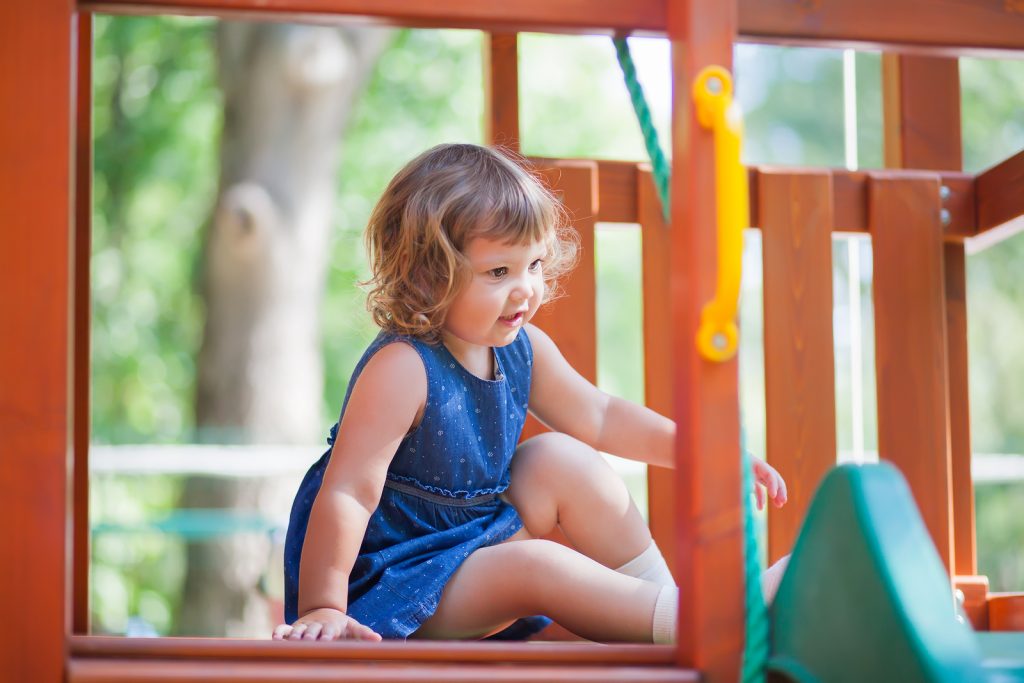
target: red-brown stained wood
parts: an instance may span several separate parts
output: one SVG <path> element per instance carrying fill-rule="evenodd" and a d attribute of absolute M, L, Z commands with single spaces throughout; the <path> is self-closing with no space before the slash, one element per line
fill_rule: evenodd
<path fill-rule="evenodd" d="M 963 244 L 945 243 L 944 248 L 947 326 L 950 438 L 955 570 L 957 574 L 972 575 L 977 574 L 974 491 L 971 467 L 967 309 L 965 253 Z"/>
<path fill-rule="evenodd" d="M 561 198 L 571 217 L 572 224 L 579 236 L 579 259 L 576 268 L 559 283 L 565 295 L 541 308 L 532 322 L 551 336 L 569 363 L 584 377 L 594 384 L 597 380 L 596 331 L 596 287 L 594 253 L 598 187 L 597 166 L 593 162 L 568 160 L 542 165 L 537 167 L 545 181 Z M 526 438 L 545 430 L 538 421 L 529 416 L 522 438 Z"/>
<path fill-rule="evenodd" d="M 645 404 L 660 414 L 671 417 L 673 413 L 672 378 L 673 356 L 672 352 L 669 285 L 670 277 L 670 235 L 649 167 L 636 174 L 636 193 L 642 244 L 643 332 Z M 675 476 L 673 471 L 659 467 L 648 467 L 648 517 L 652 535 L 659 546 L 674 576 L 679 576 L 676 570 L 677 551 L 676 546 L 677 533 Z"/>
<path fill-rule="evenodd" d="M 868 203 L 868 173 L 829 168 L 832 178 L 833 212 L 833 222 L 830 229 L 834 232 L 868 233 L 867 207 Z M 943 206 L 950 211 L 950 223 L 944 226 L 944 239 L 949 242 L 960 242 L 975 234 L 976 224 L 974 212 L 974 175 L 957 172 L 944 172 L 940 174 L 943 185 L 949 189 L 949 195 Z M 750 169 L 749 176 L 751 204 L 751 215 L 758 216 L 758 173 L 763 172 L 783 171 L 796 172 L 813 169 L 803 169 L 788 167 L 763 166 Z"/>
<path fill-rule="evenodd" d="M 869 218 L 874 250 L 874 295 L 879 457 L 894 463 L 904 474 L 947 572 L 953 568 L 951 470 L 947 381 L 946 304 L 938 176 L 924 172 L 916 179 L 890 177 L 886 172 L 875 172 L 871 177 Z"/>
<path fill-rule="evenodd" d="M 485 138 L 490 145 L 498 144 L 518 152 L 520 148 L 519 114 L 518 37 L 517 33 L 487 33 L 484 38 L 484 72 Z"/>
<path fill-rule="evenodd" d="M 539 31 L 560 33 L 631 32 L 655 33 L 664 31 L 666 10 L 664 0 L 626 0 L 594 2 L 575 0 L 504 0 L 500 2 L 468 2 L 460 0 L 324 0 L 101 0 L 97 2 L 79 2 L 78 7 L 101 13 L 180 13 L 282 20 L 287 15 L 298 21 L 303 14 L 342 14 L 391 25 L 431 28 L 469 28 L 505 32 Z"/>
<path fill-rule="evenodd" d="M 346 660 L 390 660 L 408 662 L 478 662 L 586 664 L 594 665 L 606 663 L 641 666 L 657 666 L 669 664 L 674 660 L 674 647 L 668 645 L 572 643 L 532 643 L 526 646 L 520 643 L 491 641 L 433 641 L 417 640 L 370 643 L 355 641 L 315 642 L 286 642 L 263 639 L 201 638 L 152 638 L 140 639 L 105 636 L 72 636 L 69 643 L 71 655 L 79 659 L 100 658 L 116 659 L 123 658 L 192 659 L 200 660 L 219 659 L 262 661 L 311 661 L 340 662 Z"/>
<path fill-rule="evenodd" d="M 70 617 L 68 538 L 70 477 L 68 452 L 72 442 L 73 408 L 69 394 L 72 323 L 70 266 L 74 257 L 71 244 L 74 133 L 72 89 L 75 27 L 70 3 L 57 0 L 0 3 L 0 119 L 0 145 L 5 159 L 0 165 L 0 211 L 4 245 L 0 252 L 0 454 L 0 498 L 3 502 L 3 559 L 0 563 L 0 603 L 5 617 L 0 624 L 0 671 L 6 680 L 54 683 L 62 679 Z"/>
<path fill-rule="evenodd" d="M 540 665 L 511 667 L 498 664 L 409 664 L 390 662 L 276 662 L 258 663 L 241 661 L 135 660 L 86 660 L 72 659 L 69 666 L 68 683 L 163 683 L 205 681 L 223 683 L 268 683 L 304 681 L 334 681 L 345 680 L 379 683 L 464 683 L 484 681 L 499 683 L 532 683 L 539 681 L 554 683 L 620 683 L 625 680 L 634 683 L 698 683 L 701 679 L 697 672 L 668 667 L 590 666 L 550 666 Z"/>
<path fill-rule="evenodd" d="M 790 0 L 739 0 L 739 32 L 741 37 L 756 42 L 814 45 L 840 47 L 859 42 L 864 47 L 888 46 L 908 48 L 920 52 L 951 54 L 976 50 L 1021 50 L 1024 46 L 1024 14 L 1018 2 L 1011 0 L 872 0 L 816 0 L 812 2 L 794 2 Z"/>
<path fill-rule="evenodd" d="M 72 396 L 74 420 L 73 454 L 73 569 L 72 592 L 73 601 L 72 630 L 76 633 L 87 633 L 89 629 L 89 572 L 90 550 L 89 494 L 90 374 L 90 332 L 91 310 L 90 263 L 91 259 L 92 101 L 92 16 L 81 13 L 78 18 L 76 149 L 74 258 L 73 277 L 74 335 Z"/>
<path fill-rule="evenodd" d="M 1024 150 L 978 175 L 975 183 L 976 193 L 978 229 L 982 231 L 992 228 L 1024 215 Z"/>
<path fill-rule="evenodd" d="M 964 596 L 963 609 L 975 631 L 989 631 L 988 608 L 988 596 L 989 582 L 986 576 L 969 575 L 969 576 L 958 575 L 953 578 L 953 587 L 961 592 Z"/>
<path fill-rule="evenodd" d="M 925 53 L 946 54 L 1024 50 L 1024 14 L 1015 0 L 944 0 L 936 4 L 935 0 L 820 0 L 813 2 L 794 2 L 790 0 L 740 0 L 737 11 L 739 37 L 752 42 L 815 45 L 836 47 L 856 43 L 876 49 L 882 46 L 902 47 Z M 577 33 L 613 32 L 667 35 L 667 3 L 662 0 L 606 0 L 584 3 L 577 0 L 511 0 L 469 3 L 462 0 L 438 0 L 428 3 L 417 0 L 158 0 L 101 0 L 78 3 L 80 8 L 100 13 L 185 13 L 257 19 L 307 14 L 348 14 L 388 24 L 424 27 L 478 28 L 483 30 L 564 32 Z"/>
<path fill-rule="evenodd" d="M 836 422 L 832 308 L 832 200 L 830 175 L 827 171 L 791 173 L 762 171 L 758 176 L 760 207 L 757 223 L 762 231 L 767 459 L 787 480 L 788 502 L 783 509 L 770 509 L 768 519 L 768 550 L 771 563 L 790 552 L 813 495 L 824 474 L 836 463 Z"/>
<path fill-rule="evenodd" d="M 736 17 L 734 4 L 713 0 L 669 1 L 669 37 L 672 45 L 673 101 L 670 270 L 671 317 L 674 361 L 672 371 L 674 417 L 678 428 L 676 463 L 676 510 L 679 521 L 676 554 L 680 587 L 679 664 L 700 670 L 708 682 L 738 681 L 745 619 L 738 399 L 738 360 L 712 363 L 699 356 L 695 344 L 701 309 L 715 294 L 717 253 L 713 134 L 699 126 L 693 108 L 691 79 L 705 66 L 716 64 L 731 70 Z"/>
<path fill-rule="evenodd" d="M 886 167 L 901 168 L 958 171 L 962 168 L 962 156 L 960 140 L 960 85 L 957 59 L 888 53 L 883 55 L 883 107 L 886 124 L 884 131 L 884 150 Z"/>
<path fill-rule="evenodd" d="M 883 58 L 883 99 L 886 165 L 892 167 L 960 172 L 962 166 L 959 68 L 957 59 L 887 54 Z M 976 575 L 974 505 L 970 443 L 965 260 L 963 243 L 949 240 L 947 231 L 947 243 L 943 249 L 946 304 L 946 328 L 945 339 L 948 355 L 948 417 L 950 441 L 950 470 L 953 507 L 954 572 L 963 575 Z M 951 215 L 959 198 L 950 191 L 942 206 Z M 935 453 L 936 467 L 941 469 L 941 454 Z"/>
<path fill-rule="evenodd" d="M 1024 593 L 1019 592 L 1015 593 L 994 593 L 989 595 L 988 606 L 989 628 L 993 631 L 1024 631 Z"/>

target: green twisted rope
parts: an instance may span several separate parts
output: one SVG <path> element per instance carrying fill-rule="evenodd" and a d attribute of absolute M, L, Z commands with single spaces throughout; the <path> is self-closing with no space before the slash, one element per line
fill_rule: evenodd
<path fill-rule="evenodd" d="M 741 426 L 742 485 L 744 504 L 744 553 L 746 618 L 745 623 L 746 635 L 742 661 L 741 680 L 745 683 L 763 682 L 769 651 L 769 623 L 767 609 L 761 589 L 760 578 L 762 572 L 755 529 L 752 498 L 755 485 L 753 479 L 749 452 L 746 447 L 746 435 Z M 638 79 L 626 38 L 617 37 L 613 39 L 617 56 L 643 135 L 646 148 L 651 161 L 655 182 L 666 222 L 670 223 L 669 213 L 670 201 L 669 191 L 671 172 L 658 140 L 657 132 L 652 123 L 649 107 Z"/>
<path fill-rule="evenodd" d="M 660 144 L 657 131 L 653 123 L 650 110 L 641 85 L 639 81 L 626 38 L 616 36 L 613 40 L 617 57 L 634 110 L 641 129 L 646 150 L 651 161 L 657 192 L 661 203 L 666 224 L 670 224 L 670 200 L 669 187 L 671 174 L 669 166 Z"/>

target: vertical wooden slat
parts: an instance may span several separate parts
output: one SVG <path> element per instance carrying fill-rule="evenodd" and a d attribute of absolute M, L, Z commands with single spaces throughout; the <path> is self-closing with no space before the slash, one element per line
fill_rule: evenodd
<path fill-rule="evenodd" d="M 758 175 L 759 215 L 757 220 L 762 232 L 764 305 L 764 339 L 767 437 L 767 460 L 786 477 L 789 501 L 783 509 L 769 511 L 768 524 L 768 549 L 771 562 L 790 552 L 817 485 L 836 460 L 836 422 L 832 310 L 832 238 L 833 208 L 830 172 L 793 172 L 762 170 Z"/>
<path fill-rule="evenodd" d="M 977 574 L 974 491 L 971 469 L 971 457 L 969 402 L 969 385 L 965 250 L 962 242 L 944 244 L 945 278 L 946 282 L 949 406 L 952 490 L 953 506 L 953 535 L 955 547 L 955 574 L 972 576 Z"/>
<path fill-rule="evenodd" d="M 962 163 L 960 127 L 960 89 L 957 59 L 888 53 L 883 55 L 883 110 L 885 122 L 884 137 L 884 153 L 886 166 L 892 168 L 910 168 L 936 170 L 960 170 Z"/>
<path fill-rule="evenodd" d="M 63 679 L 70 623 L 68 533 L 69 450 L 72 438 L 72 408 L 69 395 L 71 319 L 71 222 L 74 49 L 75 27 L 72 4 L 64 0 L 40 0 L 33 2 L 0 2 L 0 108 L 0 146 L 5 160 L 0 165 L 0 242 L 0 433 L 0 498 L 3 502 L 3 559 L 0 563 L 0 604 L 5 618 L 0 622 L 0 673 L 8 680 L 54 683 Z"/>
<path fill-rule="evenodd" d="M 958 171 L 962 169 L 962 158 L 959 72 L 957 59 L 951 58 L 888 54 L 883 57 L 883 74 L 886 165 L 890 167 Z M 947 305 L 948 380 L 953 502 L 953 531 L 957 575 L 972 575 L 976 574 L 976 562 L 973 485 L 970 473 L 970 442 L 968 380 L 965 257 L 963 244 L 950 242 L 944 246 Z"/>
<path fill-rule="evenodd" d="M 738 404 L 738 364 L 736 358 L 724 363 L 712 363 L 698 356 L 695 341 L 702 307 L 714 297 L 717 258 L 713 134 L 699 126 L 693 109 L 692 80 L 703 67 L 714 64 L 730 69 L 737 22 L 735 3 L 712 0 L 670 0 L 667 5 L 668 33 L 672 49 L 673 101 L 670 272 L 671 315 L 674 363 L 672 367 L 673 413 L 677 426 L 676 512 L 680 521 L 676 549 L 681 598 L 678 656 L 680 664 L 699 669 L 710 682 L 739 680 L 744 633 L 743 543 Z"/>
<path fill-rule="evenodd" d="M 92 142 L 92 35 L 93 19 L 91 14 L 83 13 L 78 15 L 78 36 L 76 141 L 74 275 L 73 303 L 74 307 L 74 346 L 72 394 L 74 418 L 73 455 L 73 572 L 72 589 L 73 603 L 72 632 L 83 634 L 89 631 L 89 565 L 90 547 L 89 524 L 89 469 L 90 329 L 91 307 L 90 285 Z"/>
<path fill-rule="evenodd" d="M 561 198 L 572 219 L 572 224 L 579 235 L 579 262 L 575 269 L 559 283 L 565 295 L 541 308 L 533 322 L 551 336 L 567 360 L 580 374 L 593 383 L 597 381 L 596 325 L 595 233 L 598 208 L 598 189 L 597 166 L 594 161 L 555 161 L 540 169 L 541 176 Z M 530 415 L 524 429 L 523 438 L 528 438 L 546 429 Z"/>
<path fill-rule="evenodd" d="M 923 173 L 916 178 L 879 172 L 871 174 L 869 190 L 869 220 L 874 252 L 874 290 L 879 456 L 896 464 L 907 479 L 921 514 L 947 570 L 953 569 L 951 468 L 947 386 L 946 303 L 938 175 Z"/>
<path fill-rule="evenodd" d="M 518 33 L 487 33 L 484 38 L 484 69 L 485 139 L 490 145 L 498 144 L 519 152 L 520 148 L 518 78 Z"/>
<path fill-rule="evenodd" d="M 670 255 L 670 235 L 650 170 L 646 169 L 637 173 L 636 189 L 638 221 L 641 227 L 642 253 L 643 346 L 644 350 L 645 403 L 648 407 L 665 416 L 672 416 L 672 351 L 669 290 Z M 673 575 L 678 577 L 676 559 L 675 475 L 670 469 L 650 466 L 648 470 L 648 517 L 652 535 L 659 546 Z"/>

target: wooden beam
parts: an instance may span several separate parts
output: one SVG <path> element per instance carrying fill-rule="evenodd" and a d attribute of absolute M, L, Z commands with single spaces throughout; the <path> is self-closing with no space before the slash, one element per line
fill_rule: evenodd
<path fill-rule="evenodd" d="M 624 681 L 639 683 L 698 683 L 701 679 L 698 672 L 666 667 L 656 668 L 613 665 L 567 667 L 562 665 L 503 666 L 496 664 L 470 664 L 460 663 L 436 664 L 357 661 L 324 663 L 318 662 L 277 662 L 161 660 L 152 659 L 138 660 L 131 659 L 87 660 L 72 659 L 69 664 L 67 682 L 72 683 L 160 683 L 205 681 L 212 683 L 281 683 L 349 680 L 395 683 L 466 683 L 486 680 L 496 683 L 531 683 L 539 680 L 554 683 L 574 683 L 581 681 L 596 683 L 617 683 Z"/>
<path fill-rule="evenodd" d="M 301 642 L 222 638 L 133 638 L 76 635 L 70 638 L 69 648 L 71 656 L 77 659 L 138 659 L 151 658 L 159 660 L 184 659 L 203 661 L 220 659 L 256 662 L 283 661 L 315 661 L 339 665 L 346 661 L 370 660 L 375 661 L 417 662 L 516 663 L 580 664 L 595 665 L 613 663 L 632 666 L 660 666 L 671 664 L 674 659 L 674 647 L 639 644 L 552 643 L 534 642 L 529 644 L 492 641 L 386 641 L 370 644 L 358 641 Z"/>
<path fill-rule="evenodd" d="M 818 0 L 809 3 L 790 0 L 739 0 L 738 5 L 738 39 L 742 41 L 831 47 L 850 46 L 879 49 L 887 46 L 935 54 L 998 54 L 1024 51 L 1024 15 L 1015 2 L 987 0 L 864 0 L 855 3 L 848 0 Z M 557 33 L 633 33 L 658 36 L 667 36 L 667 9 L 673 0 L 624 0 L 583 3 L 578 0 L 511 0 L 469 3 L 458 0 L 438 0 L 428 3 L 409 0 L 79 0 L 79 10 L 115 14 L 194 14 L 253 19 L 323 20 L 323 15 L 351 15 L 365 21 L 413 27 L 444 28 L 467 28 L 511 32 L 535 31 Z"/>
<path fill-rule="evenodd" d="M 643 317 L 644 381 L 646 406 L 667 417 L 673 414 L 672 391 L 673 346 L 670 313 L 671 309 L 669 288 L 671 265 L 669 258 L 671 239 L 651 172 L 648 169 L 636 175 L 637 183 L 636 194 L 642 243 L 642 287 Z M 678 578 L 676 538 L 677 534 L 675 473 L 668 469 L 652 466 L 647 468 L 648 496 L 648 518 L 652 536 L 659 546 L 673 575 Z"/>
<path fill-rule="evenodd" d="M 947 572 L 954 568 L 949 416 L 948 409 L 948 356 L 946 338 L 946 299 L 940 217 L 939 179 L 936 175 L 923 173 L 916 179 L 892 177 L 885 172 L 873 172 L 870 187 L 870 219 L 874 258 L 874 292 L 879 455 L 898 466 L 906 478 Z"/>
<path fill-rule="evenodd" d="M 790 553 L 817 485 L 836 461 L 835 362 L 832 323 L 832 184 L 828 171 L 787 173 L 780 171 L 759 173 L 760 211 L 756 222 L 762 227 L 767 460 L 786 477 L 789 501 L 782 510 L 770 510 L 768 518 L 768 550 L 771 563 Z"/>
<path fill-rule="evenodd" d="M 826 168 L 815 169 L 807 168 L 761 166 L 748 169 L 751 216 L 757 216 L 759 208 L 759 173 L 780 173 L 824 172 L 830 175 L 833 204 L 831 231 L 841 233 L 868 233 L 868 173 Z M 650 167 L 646 163 L 606 160 L 563 160 L 531 156 L 530 161 L 541 170 L 565 161 L 590 161 L 596 165 L 598 178 L 597 222 L 637 223 L 641 220 L 637 196 L 638 172 L 649 171 Z M 976 235 L 974 175 L 960 172 L 940 172 L 939 177 L 949 193 L 943 204 L 949 212 L 949 222 L 943 226 L 944 239 L 948 242 L 959 242 Z"/>
<path fill-rule="evenodd" d="M 869 173 L 836 169 L 817 169 L 831 174 L 833 205 L 831 231 L 838 233 L 869 233 L 868 200 Z M 949 222 L 943 224 L 943 237 L 946 242 L 960 242 L 975 235 L 974 196 L 974 177 L 970 174 L 955 172 L 941 172 L 939 176 L 942 184 L 949 192 L 943 206 L 949 211 Z M 761 166 L 750 170 L 751 214 L 757 216 L 760 206 L 758 174 L 762 172 L 811 172 L 815 169 Z M 907 177 L 915 177 L 914 171 L 909 171 Z M 898 178 L 900 172 L 894 172 Z"/>
<path fill-rule="evenodd" d="M 78 15 L 75 175 L 75 223 L 73 277 L 73 305 L 74 309 L 72 402 L 73 406 L 73 477 L 72 628 L 74 633 L 88 633 L 90 616 L 89 599 L 90 536 L 89 499 L 90 379 L 91 369 L 91 280 L 90 273 L 92 238 L 91 228 L 92 208 L 92 88 L 93 16 L 84 13 Z"/>
<path fill-rule="evenodd" d="M 713 0 L 669 0 L 668 32 L 671 44 L 673 82 L 671 218 L 670 261 L 673 265 L 669 284 L 674 362 L 672 366 L 673 416 L 677 426 L 676 479 L 676 511 L 679 524 L 676 553 L 681 602 L 678 647 L 680 665 L 698 669 L 710 683 L 739 680 L 744 637 L 745 616 L 743 550 L 744 543 L 739 442 L 738 362 L 735 358 L 723 363 L 708 362 L 699 355 L 695 344 L 702 307 L 714 297 L 717 274 L 717 227 L 715 202 L 713 133 L 700 127 L 695 116 L 691 79 L 705 66 L 718 65 L 731 71 L 737 17 L 734 3 Z"/>
<path fill-rule="evenodd" d="M 518 33 L 495 33 L 484 34 L 484 72 L 485 138 L 490 145 L 501 145 L 516 152 L 520 152 L 518 54 Z"/>
<path fill-rule="evenodd" d="M 1024 50 L 1024 13 L 1017 2 L 992 0 L 818 0 L 811 2 L 795 2 L 791 0 L 739 0 L 740 39 L 768 43 L 812 45 L 827 47 L 896 48 L 934 54 L 990 54 Z"/>
<path fill-rule="evenodd" d="M 76 29 L 71 4 L 62 0 L 0 3 L 0 102 L 0 144 L 5 160 L 0 166 L 0 215 L 3 219 L 3 247 L 0 251 L 0 379 L 0 431 L 3 441 L 3 464 L 0 468 L 0 498 L 4 506 L 3 560 L 0 564 L 0 600 L 6 617 L 0 625 L 0 670 L 8 680 L 56 683 L 62 680 L 70 621 L 69 492 L 72 484 L 68 453 L 73 439 L 73 408 L 70 395 L 72 316 L 70 268 L 74 257 L 71 236 L 74 158 L 73 91 Z"/>
<path fill-rule="evenodd" d="M 962 166 L 959 66 L 956 59 L 889 54 L 883 56 L 883 90 L 884 132 L 886 165 L 895 168 L 912 168 L 959 172 Z M 973 576 L 976 572 L 976 552 L 973 484 L 971 474 L 966 298 L 966 277 L 964 245 L 947 239 L 943 248 L 946 318 L 945 337 L 948 367 L 948 426 L 950 442 L 950 469 L 953 512 L 951 524 L 954 542 L 955 574 Z M 947 192 L 943 202 L 941 216 L 952 217 L 951 193 Z M 937 471 L 943 471 L 944 455 L 938 452 L 931 454 Z"/>
<path fill-rule="evenodd" d="M 665 0 L 635 0 L 593 3 L 576 0 L 504 0 L 500 2 L 466 2 L 462 0 L 434 0 L 430 2 L 419 0 L 101 0 L 94 2 L 87 0 L 78 2 L 79 8 L 101 13 L 130 14 L 193 14 L 227 16 L 234 18 L 299 20 L 328 15 L 346 15 L 365 21 L 390 25 L 427 28 L 471 28 L 500 32 L 605 33 L 625 33 L 664 34 L 666 7 Z"/>
<path fill-rule="evenodd" d="M 885 53 L 883 57 L 883 72 L 884 154 L 886 168 L 958 171 L 962 168 L 960 124 L 960 85 L 957 59 L 952 59 Z"/>
<path fill-rule="evenodd" d="M 975 182 L 978 230 L 986 231 L 1018 218 L 1024 215 L 1024 151 L 1022 151 L 978 175 Z"/>

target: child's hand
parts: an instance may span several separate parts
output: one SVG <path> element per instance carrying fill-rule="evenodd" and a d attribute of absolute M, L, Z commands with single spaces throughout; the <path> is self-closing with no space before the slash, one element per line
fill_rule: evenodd
<path fill-rule="evenodd" d="M 377 642 L 382 640 L 381 636 L 368 627 L 361 624 L 340 610 L 329 608 L 321 608 L 310 611 L 291 625 L 281 624 L 274 629 L 272 639 L 277 640 L 337 640 L 347 639 L 364 640 Z"/>
<path fill-rule="evenodd" d="M 758 510 L 764 510 L 767 490 L 767 497 L 777 507 L 781 507 L 787 502 L 787 491 L 785 482 L 779 473 L 771 466 L 761 459 L 751 455 L 753 472 L 756 480 L 755 488 L 755 495 Z"/>

